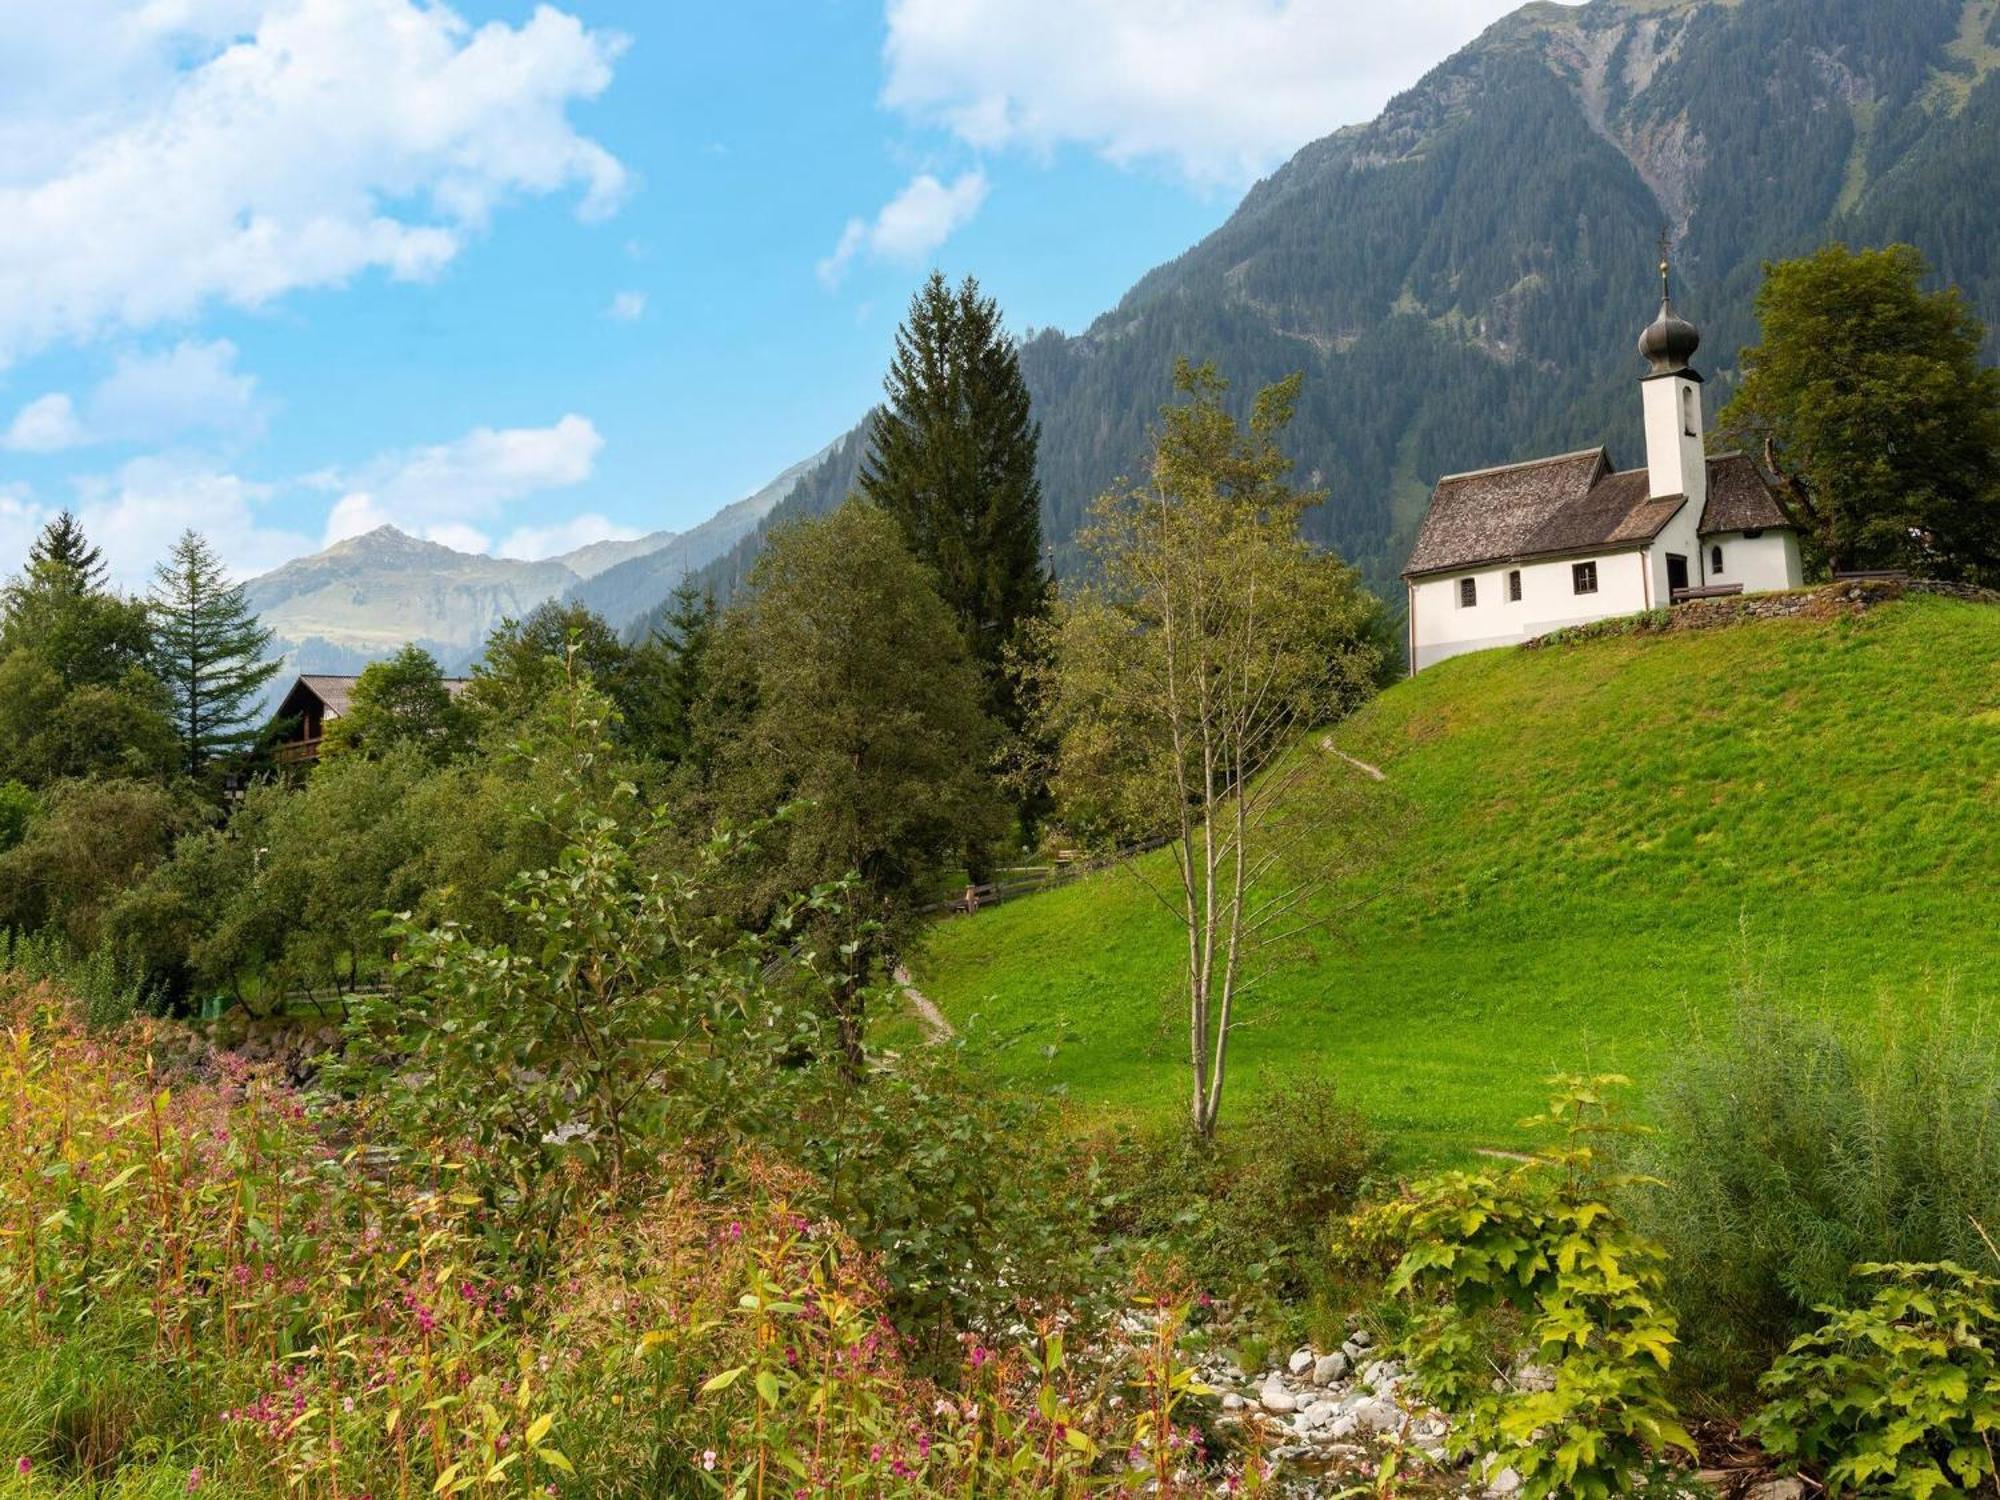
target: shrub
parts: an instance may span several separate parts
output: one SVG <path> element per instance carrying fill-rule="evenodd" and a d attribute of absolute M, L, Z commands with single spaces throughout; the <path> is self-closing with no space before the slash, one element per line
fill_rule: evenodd
<path fill-rule="evenodd" d="M 1363 1216 L 1356 1234 L 1365 1243 L 1387 1233 L 1407 1247 L 1388 1285 L 1391 1292 L 1410 1292 L 1430 1309 L 1406 1343 L 1419 1392 L 1455 1418 L 1452 1441 L 1461 1454 L 1490 1454 L 1487 1471 L 1510 1467 L 1521 1477 L 1524 1500 L 1560 1495 L 1595 1500 L 1633 1492 L 1667 1447 L 1693 1448 L 1664 1389 L 1677 1324 L 1661 1299 L 1666 1274 L 1660 1248 L 1634 1231 L 1614 1201 L 1639 1181 L 1618 1171 L 1609 1144 L 1627 1128 L 1617 1120 L 1611 1093 L 1626 1080 L 1609 1076 L 1592 1079 L 1561 1077 L 1546 1121 L 1563 1128 L 1565 1142 L 1502 1174 L 1453 1172 L 1429 1180 Z M 1552 1372 L 1546 1388 L 1493 1376 L 1512 1367 L 1522 1346 Z"/>
<path fill-rule="evenodd" d="M 1100 1152 L 1108 1181 L 1102 1226 L 1110 1232 L 1169 1249 L 1184 1259 L 1191 1273 L 1213 1292 L 1291 1300 L 1307 1295 L 1317 1283 L 1326 1233 L 1339 1216 L 1351 1210 L 1386 1158 L 1380 1138 L 1326 1076 L 1312 1073 L 1293 1076 L 1260 1102 L 1255 1116 L 1217 1142 L 1201 1141 L 1183 1129 L 1121 1136 Z"/>
<path fill-rule="evenodd" d="M 1795 1339 L 1819 1323 L 1815 1307 L 1860 1302 L 1868 1293 L 1853 1267 L 1862 1262 L 1985 1261 L 1977 1223 L 2000 1224 L 2000 1061 L 1980 1019 L 1941 1007 L 1902 1007 L 1861 1025 L 1778 1009 L 1750 999 L 1718 1033 L 1698 1035 L 1664 1085 L 1660 1129 L 1644 1166 L 1665 1184 L 1633 1207 L 1646 1229 L 1664 1244 L 1671 1260 L 1669 1295 L 1690 1333 L 1684 1380 L 1739 1393 Z"/>
<path fill-rule="evenodd" d="M 1934 1494 L 1975 1491 L 1997 1477 L 1990 1435 L 2000 1424 L 2000 1311 L 1994 1303 L 2000 1282 L 1948 1263 L 1857 1266 L 1857 1275 L 1888 1279 L 1867 1306 L 1855 1309 L 1825 1308 L 1826 1324 L 1799 1339 L 1759 1384 L 1770 1401 L 1745 1428 L 1774 1455 L 1821 1469 L 1830 1495 L 1854 1492 L 1924 1499 Z"/>
<path fill-rule="evenodd" d="M 992 1338 L 1023 1314 L 1038 1315 L 1061 1305 L 1076 1310 L 1106 1278 L 1091 1260 L 1090 1209 L 1079 1154 L 1062 1140 L 1045 1106 L 980 1084 L 949 1050 L 924 1048 L 907 1053 L 889 1070 L 852 1086 L 832 1070 L 821 1070 L 822 1093 L 784 1140 L 788 1151 L 818 1176 L 812 1199 L 876 1259 L 886 1279 L 886 1311 L 924 1359 L 956 1361 L 955 1336 L 968 1329 Z"/>

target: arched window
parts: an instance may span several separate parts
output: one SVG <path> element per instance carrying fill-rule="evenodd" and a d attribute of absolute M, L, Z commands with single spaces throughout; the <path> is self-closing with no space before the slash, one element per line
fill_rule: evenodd
<path fill-rule="evenodd" d="M 1692 385 L 1682 385 L 1682 399 L 1684 434 L 1689 437 L 1698 436 L 1696 393 Z"/>
<path fill-rule="evenodd" d="M 1712 546 L 1710 572 L 1719 576 L 1724 570 L 1723 550 L 1718 544 Z"/>

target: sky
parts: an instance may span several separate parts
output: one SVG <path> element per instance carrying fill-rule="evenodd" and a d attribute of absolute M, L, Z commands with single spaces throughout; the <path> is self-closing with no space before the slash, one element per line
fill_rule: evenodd
<path fill-rule="evenodd" d="M 1513 6 L 1505 0 L 725 0 L 459 0 L 0 0 L 0 573 L 11 571 L 49 515 L 76 509 L 122 584 L 137 588 L 180 530 L 200 529 L 243 577 L 385 523 L 465 550 L 543 558 L 593 540 L 689 527 L 846 431 L 876 397 L 900 313 L 928 270 L 977 275 L 1017 331 L 1084 328 L 1143 273 L 1219 225 L 1249 186 L 1310 140 L 1362 119 Z"/>

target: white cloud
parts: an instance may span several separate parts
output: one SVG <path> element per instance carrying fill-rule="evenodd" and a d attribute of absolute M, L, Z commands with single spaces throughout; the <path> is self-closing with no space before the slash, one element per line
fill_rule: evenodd
<path fill-rule="evenodd" d="M 561 555 L 598 542 L 633 540 L 642 534 L 638 529 L 613 522 L 600 514 L 585 513 L 554 524 L 516 527 L 495 549 L 496 555 L 508 558 L 539 560 Z"/>
<path fill-rule="evenodd" d="M 29 402 L 16 415 L 0 442 L 0 447 L 13 451 L 33 453 L 51 453 L 76 446 L 87 440 L 87 434 L 75 411 L 73 402 L 67 394 L 53 393 Z"/>
<path fill-rule="evenodd" d="M 437 273 L 506 199 L 580 186 L 585 216 L 609 212 L 627 186 L 622 166 L 568 121 L 569 106 L 604 90 L 623 42 L 545 4 L 518 27 L 496 22 L 474 28 L 442 4 L 387 0 L 68 0 L 63 5 L 0 5 L 0 293 L 0 364 L 57 342 L 188 318 L 215 301 L 253 309 L 297 288 L 336 285 L 371 269 L 410 279 Z"/>
<path fill-rule="evenodd" d="M 948 185 L 929 173 L 917 176 L 869 222 L 859 217 L 849 220 L 834 251 L 817 265 L 818 276 L 830 288 L 839 284 L 855 257 L 865 252 L 873 257 L 908 264 L 919 263 L 942 245 L 953 233 L 973 218 L 987 197 L 989 186 L 983 170 L 967 170 Z"/>
<path fill-rule="evenodd" d="M 978 150 L 1018 146 L 1042 152 L 1077 143 L 1117 163 L 1163 162 L 1196 184 L 1237 187 L 1263 174 L 1310 140 L 1375 115 L 1390 96 L 1515 5 L 1516 0 L 1408 0 L 1392 5 L 1343 0 L 888 0 L 884 103 L 921 120 L 943 125 Z"/>
<path fill-rule="evenodd" d="M 643 292 L 631 291 L 621 291 L 614 296 L 606 310 L 606 316 L 614 321 L 629 322 L 638 320 L 644 314 L 647 304 L 647 297 Z"/>
<path fill-rule="evenodd" d="M 81 416 L 68 393 L 50 393 L 23 407 L 0 442 L 0 447 L 29 452 L 50 452 L 106 441 L 160 443 L 200 431 L 238 435 L 251 434 L 260 424 L 255 377 L 235 370 L 236 347 L 225 339 L 207 343 L 186 341 L 161 354 L 123 353 L 112 371 L 93 391 L 87 402 L 88 417 Z"/>
<path fill-rule="evenodd" d="M 257 422 L 256 377 L 235 370 L 237 348 L 226 339 L 207 342 L 186 341 L 161 354 L 122 354 L 113 371 L 95 390 L 89 404 L 91 434 L 100 439 L 157 443 L 195 431 L 238 433 L 251 429 Z"/>
<path fill-rule="evenodd" d="M 176 537 L 190 528 L 209 538 L 235 576 L 247 578 L 313 548 L 311 536 L 262 522 L 277 488 L 217 469 L 196 458 L 173 455 L 152 455 L 128 462 L 113 474 L 79 479 L 77 513 L 87 533 L 102 546 L 113 578 L 130 589 L 143 586 Z"/>
<path fill-rule="evenodd" d="M 505 507 L 534 493 L 576 485 L 589 478 L 604 441 L 591 421 L 571 413 L 547 428 L 477 429 L 455 441 L 384 456 L 352 473 L 336 472 L 312 477 L 314 487 L 342 492 L 328 516 L 324 542 L 329 544 L 388 524 L 462 550 L 487 551 L 491 541 L 473 523 L 497 520 Z"/>
<path fill-rule="evenodd" d="M 329 471 L 273 483 L 247 478 L 197 454 L 169 452 L 132 459 L 113 472 L 77 477 L 72 505 L 88 533 L 102 545 L 114 579 L 126 588 L 142 588 L 176 536 L 190 528 L 208 536 L 237 577 L 253 576 L 320 547 L 388 525 L 462 551 L 482 554 L 495 550 L 484 524 L 503 521 L 508 506 L 548 490 L 576 484 L 589 477 L 603 441 L 591 422 L 573 414 L 546 428 L 478 429 L 452 442 L 383 456 L 351 473 Z M 560 522 L 514 526 L 499 555 L 542 557 L 593 541 L 638 535 L 595 514 Z M 0 485 L 0 575 L 16 565 L 55 508 L 19 485 Z M 292 512 L 312 493 L 335 495 L 322 534 L 311 534 L 270 519 L 281 502 Z"/>

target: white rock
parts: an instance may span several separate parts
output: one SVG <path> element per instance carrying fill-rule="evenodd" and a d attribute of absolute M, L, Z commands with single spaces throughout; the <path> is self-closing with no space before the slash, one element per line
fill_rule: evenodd
<path fill-rule="evenodd" d="M 1365 1367 L 1360 1374 L 1360 1383 L 1367 1388 L 1380 1392 L 1392 1391 L 1401 1378 L 1401 1368 L 1394 1360 L 1378 1360 Z"/>
<path fill-rule="evenodd" d="M 1532 1393 L 1553 1391 L 1556 1383 L 1554 1372 L 1546 1367 L 1524 1362 L 1514 1370 L 1514 1384 L 1518 1390 Z"/>
<path fill-rule="evenodd" d="M 1294 1376 L 1302 1375 L 1313 1367 L 1315 1360 L 1314 1352 L 1308 1347 L 1301 1347 L 1293 1352 L 1288 1363 L 1288 1372 Z"/>
<path fill-rule="evenodd" d="M 1487 1496 L 1500 1500 L 1517 1493 L 1521 1487 L 1522 1481 L 1515 1469 L 1508 1467 L 1500 1470 L 1492 1477 L 1485 1492 Z"/>
<path fill-rule="evenodd" d="M 1355 1415 L 1348 1413 L 1336 1418 L 1329 1430 L 1330 1436 L 1337 1440 L 1349 1438 L 1356 1433 L 1360 1425 Z"/>
<path fill-rule="evenodd" d="M 1341 1414 L 1341 1408 L 1338 1402 L 1322 1399 L 1313 1402 L 1305 1408 L 1301 1416 L 1303 1422 L 1312 1427 L 1319 1427 L 1329 1425 Z"/>
<path fill-rule="evenodd" d="M 1224 1411 L 1241 1411 L 1247 1404 L 1243 1396 L 1234 1392 L 1230 1392 L 1224 1395 L 1221 1404 Z"/>
<path fill-rule="evenodd" d="M 1272 1413 L 1281 1415 L 1293 1413 L 1297 1407 L 1297 1398 L 1280 1384 L 1268 1384 L 1260 1392 L 1259 1400 L 1264 1409 Z"/>
<path fill-rule="evenodd" d="M 1312 1377 L 1315 1384 L 1324 1387 L 1344 1376 L 1350 1362 L 1344 1353 L 1335 1352 L 1322 1356 L 1314 1363 Z"/>
<path fill-rule="evenodd" d="M 1367 1402 L 1353 1410 L 1352 1415 L 1359 1423 L 1378 1432 L 1388 1433 L 1397 1430 L 1404 1422 L 1404 1415 L 1398 1407 L 1390 1402 L 1378 1400 Z"/>
<path fill-rule="evenodd" d="M 1765 1481 L 1753 1486 L 1747 1493 L 1746 1500 L 1802 1500 L 1805 1490 L 1803 1482 L 1799 1478 L 1789 1476 Z"/>

